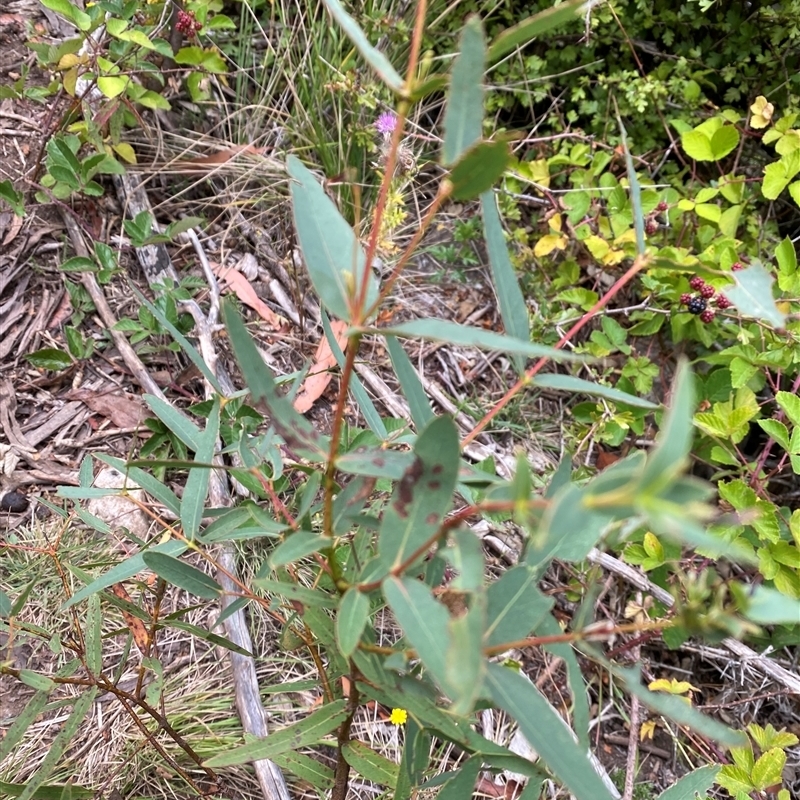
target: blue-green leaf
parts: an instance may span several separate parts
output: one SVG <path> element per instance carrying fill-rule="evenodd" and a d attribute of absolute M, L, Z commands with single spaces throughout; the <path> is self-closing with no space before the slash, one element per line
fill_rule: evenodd
<path fill-rule="evenodd" d="M 528 311 L 514 268 L 511 262 L 494 193 L 490 191 L 481 195 L 481 201 L 484 235 L 501 316 L 506 332 L 520 341 L 528 341 L 530 337 L 530 329 Z M 524 369 L 524 360 L 520 355 L 516 355 L 513 360 L 518 373 Z"/>
<path fill-rule="evenodd" d="M 444 139 L 442 149 L 442 164 L 449 167 L 457 162 L 461 155 L 480 140 L 482 132 L 483 110 L 483 79 L 486 53 L 482 26 L 478 17 L 472 15 L 463 28 L 459 44 L 459 54 L 456 58 L 452 68 L 450 90 L 448 94 L 444 120 Z"/>
<path fill-rule="evenodd" d="M 358 296 L 361 283 L 367 279 L 366 305 L 370 308 L 378 299 L 378 288 L 376 278 L 366 264 L 366 257 L 352 229 L 312 174 L 296 156 L 290 155 L 287 161 L 287 169 L 293 179 L 291 190 L 295 226 L 306 266 L 315 289 L 321 301 L 333 315 L 347 321 L 352 321 L 352 305 Z"/>

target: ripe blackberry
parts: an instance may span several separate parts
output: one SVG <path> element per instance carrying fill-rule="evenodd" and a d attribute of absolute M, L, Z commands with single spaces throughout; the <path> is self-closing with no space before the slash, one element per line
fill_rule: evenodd
<path fill-rule="evenodd" d="M 718 309 L 724 310 L 732 306 L 732 302 L 723 294 L 718 294 L 715 301 Z"/>
<path fill-rule="evenodd" d="M 696 296 L 691 298 L 687 305 L 687 309 L 691 314 L 699 315 L 706 311 L 707 307 L 706 299 L 700 296 Z"/>
<path fill-rule="evenodd" d="M 714 310 L 709 308 L 703 311 L 699 316 L 701 322 L 707 324 L 713 321 L 715 314 Z"/>
<path fill-rule="evenodd" d="M 690 301 L 692 299 L 692 295 L 689 293 L 683 293 L 680 297 L 680 304 L 683 305 L 687 305 Z"/>
<path fill-rule="evenodd" d="M 731 266 L 731 271 L 735 271 L 734 272 L 742 270 L 745 268 L 743 264 L 741 262 L 737 261 Z"/>
<path fill-rule="evenodd" d="M 699 276 L 695 275 L 690 279 L 689 284 L 693 290 L 698 291 L 705 285 L 705 281 Z"/>
<path fill-rule="evenodd" d="M 707 300 L 713 297 L 715 293 L 714 287 L 708 284 L 704 284 L 699 290 L 700 295 Z"/>

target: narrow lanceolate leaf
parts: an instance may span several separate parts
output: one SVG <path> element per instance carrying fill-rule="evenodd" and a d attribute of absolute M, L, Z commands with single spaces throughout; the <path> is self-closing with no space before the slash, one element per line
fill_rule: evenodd
<path fill-rule="evenodd" d="M 122 473 L 175 514 L 180 514 L 180 500 L 166 485 L 147 472 L 139 468 L 127 466 L 125 461 L 111 456 L 101 454 L 96 457 L 102 462 L 113 467 Z"/>
<path fill-rule="evenodd" d="M 267 578 L 258 578 L 253 581 L 254 585 L 268 592 L 294 600 L 297 600 L 312 607 L 335 608 L 337 604 L 337 598 L 321 590 L 309 588 L 295 584 Z"/>
<path fill-rule="evenodd" d="M 330 546 L 330 539 L 312 531 L 302 530 L 291 534 L 270 554 L 269 561 L 270 566 L 273 570 Z"/>
<path fill-rule="evenodd" d="M 340 650 L 345 657 L 349 658 L 355 650 L 369 619 L 370 611 L 370 601 L 368 596 L 355 588 L 351 587 L 343 595 L 336 618 L 336 635 Z"/>
<path fill-rule="evenodd" d="M 198 597 L 211 600 L 216 599 L 222 594 L 222 587 L 212 578 L 194 567 L 166 554 L 147 550 L 143 555 L 143 560 L 146 566 L 153 570 L 157 575 L 169 583 Z"/>
<path fill-rule="evenodd" d="M 274 757 L 274 761 L 279 768 L 294 775 L 300 779 L 308 783 L 323 794 L 329 790 L 334 780 L 334 773 L 332 769 L 313 758 L 304 754 L 291 751 L 284 753 Z"/>
<path fill-rule="evenodd" d="M 332 16 L 359 51 L 362 56 L 391 90 L 399 94 L 403 92 L 404 86 L 403 80 L 383 53 L 372 46 L 364 33 L 355 20 L 344 9 L 340 0 L 323 0 Z"/>
<path fill-rule="evenodd" d="M 592 766 L 586 752 L 578 745 L 569 729 L 548 701 L 530 681 L 511 669 L 495 664 L 489 664 L 486 685 L 492 700 L 518 721 L 520 729 L 532 747 L 536 750 L 552 772 L 580 800 L 612 800 L 612 796 Z"/>
<path fill-rule="evenodd" d="M 169 429 L 175 435 L 190 449 L 194 452 L 198 449 L 202 431 L 195 423 L 165 400 L 156 396 L 144 394 L 143 399 L 151 410 Z"/>
<path fill-rule="evenodd" d="M 458 435 L 454 422 L 448 417 L 439 417 L 428 424 L 418 437 L 414 449 L 415 460 L 396 486 L 382 520 L 378 541 L 379 559 L 389 570 L 399 566 L 414 556 L 421 557 L 427 544 L 431 543 L 450 506 L 457 479 L 460 449 Z"/>
<path fill-rule="evenodd" d="M 333 315 L 351 323 L 353 315 L 352 304 L 359 295 L 359 288 L 364 280 L 368 281 L 366 307 L 372 306 L 378 298 L 378 285 L 372 270 L 367 268 L 365 255 L 352 229 L 312 174 L 296 156 L 288 156 L 287 169 L 292 179 L 291 192 L 295 226 L 304 260 L 312 283 L 321 301 Z"/>
<path fill-rule="evenodd" d="M 538 13 L 499 34 L 491 44 L 488 51 L 488 61 L 492 63 L 518 47 L 523 46 L 533 39 L 542 35 L 557 26 L 576 20 L 587 4 L 586 0 L 568 0 L 566 2 Z"/>
<path fill-rule="evenodd" d="M 35 774 L 29 781 L 19 800 L 30 800 L 34 797 L 37 790 L 47 779 L 60 762 L 64 753 L 71 743 L 86 715 L 91 708 L 95 697 L 98 692 L 98 687 L 91 687 L 77 698 L 69 717 L 53 741 L 49 743 L 47 754 Z"/>
<path fill-rule="evenodd" d="M 731 274 L 737 283 L 735 287 L 725 289 L 725 295 L 742 314 L 758 319 L 762 319 L 777 328 L 782 328 L 785 324 L 785 316 L 777 307 L 772 293 L 773 277 L 759 262 L 755 261 L 747 269 Z"/>
<path fill-rule="evenodd" d="M 338 727 L 348 716 L 345 700 L 337 700 L 324 706 L 299 722 L 271 734 L 265 739 L 252 742 L 226 751 L 204 762 L 204 766 L 214 769 L 221 767 L 236 765 L 262 759 L 271 759 L 286 752 L 318 743 L 320 739 Z"/>
<path fill-rule="evenodd" d="M 113 568 L 91 583 L 80 590 L 61 606 L 64 610 L 84 600 L 93 594 L 102 590 L 114 584 L 128 579 L 146 569 L 142 552 L 124 561 Z M 179 540 L 171 540 L 148 549 L 148 553 L 164 553 L 174 556 L 179 556 L 188 548 Z"/>
<path fill-rule="evenodd" d="M 485 44 L 481 21 L 472 15 L 463 29 L 459 44 L 459 54 L 454 62 L 451 75 L 451 80 L 444 120 L 444 138 L 442 150 L 442 165 L 449 166 L 455 164 L 466 151 L 480 140 L 482 132 L 483 110 L 483 81 L 485 61 Z"/>
<path fill-rule="evenodd" d="M 57 685 L 53 683 L 50 689 L 36 692 L 6 731 L 4 736 L 0 741 L 0 763 L 3 763 L 23 737 L 28 729 L 37 718 L 47 703 L 50 691 Z"/>
<path fill-rule="evenodd" d="M 418 319 L 387 329 L 369 329 L 370 333 L 440 341 L 459 346 L 471 346 L 487 350 L 496 350 L 511 354 L 518 354 L 532 358 L 546 357 L 558 361 L 580 361 L 580 357 L 567 353 L 561 350 L 478 328 L 462 325 L 447 320 L 429 319 Z"/>
<path fill-rule="evenodd" d="M 191 469 L 187 479 L 181 503 L 180 515 L 184 536 L 191 541 L 197 536 L 201 524 L 211 476 L 211 470 L 204 465 L 213 462 L 218 440 L 220 421 L 220 397 L 215 396 L 212 408 L 206 422 L 206 427 L 201 435 L 195 455 L 196 466 Z"/>
<path fill-rule="evenodd" d="M 324 461 L 328 456 L 328 444 L 315 429 L 312 424 L 295 410 L 289 400 L 278 392 L 277 386 L 271 372 L 264 362 L 234 306 L 227 299 L 223 303 L 223 315 L 236 358 L 249 389 L 254 403 L 264 402 L 269 411 L 276 430 L 286 443 L 289 448 L 299 455 L 315 462 Z"/>
<path fill-rule="evenodd" d="M 397 784 L 398 772 L 398 765 L 377 753 L 364 743 L 357 740 L 351 740 L 342 747 L 342 754 L 347 763 L 357 772 L 368 780 L 393 790 Z"/>
<path fill-rule="evenodd" d="M 686 360 L 682 360 L 678 363 L 670 407 L 663 420 L 656 447 L 648 456 L 640 481 L 641 489 L 654 494 L 668 484 L 684 469 L 689 453 L 693 436 L 694 384 L 692 372 Z"/>
<path fill-rule="evenodd" d="M 505 330 L 510 336 L 523 341 L 530 340 L 530 329 L 528 311 L 515 271 L 510 259 L 495 196 L 490 190 L 481 195 L 481 204 L 484 234 L 494 285 L 498 300 L 501 316 Z M 520 373 L 524 368 L 524 359 L 518 355 L 514 357 L 514 365 Z"/>
<path fill-rule="evenodd" d="M 408 403 L 412 418 L 417 431 L 422 430 L 434 416 L 430 403 L 414 366 L 407 354 L 395 337 L 386 335 L 385 339 L 390 358 L 401 389 Z"/>
<path fill-rule="evenodd" d="M 544 373 L 536 376 L 533 382 L 535 386 L 555 390 L 587 394 L 593 396 L 602 397 L 620 403 L 636 407 L 657 410 L 659 405 L 650 401 L 608 386 L 569 375 L 550 373 Z"/>
<path fill-rule="evenodd" d="M 100 602 L 100 597 L 96 594 L 89 598 L 87 613 L 85 634 L 86 652 L 86 660 L 89 671 L 94 677 L 102 671 L 102 624 Z"/>
<path fill-rule="evenodd" d="M 507 142 L 498 139 L 493 141 L 480 141 L 464 153 L 453 167 L 448 178 L 451 184 L 450 195 L 453 199 L 460 201 L 470 200 L 489 190 L 500 178 L 506 170 L 510 157 L 510 150 Z"/>
<path fill-rule="evenodd" d="M 133 286 L 133 291 L 140 303 L 146 307 L 180 346 L 182 351 L 194 364 L 218 394 L 223 394 L 217 378 L 207 364 L 202 356 L 196 348 L 166 316 L 163 312 L 148 300 L 137 288 Z"/>
<path fill-rule="evenodd" d="M 637 178 L 629 148 L 628 148 L 626 131 L 620 117 L 619 121 L 622 143 L 626 161 L 626 166 L 630 189 L 630 195 L 637 246 L 637 253 L 642 256 L 645 252 L 644 217 L 641 201 L 641 189 Z"/>

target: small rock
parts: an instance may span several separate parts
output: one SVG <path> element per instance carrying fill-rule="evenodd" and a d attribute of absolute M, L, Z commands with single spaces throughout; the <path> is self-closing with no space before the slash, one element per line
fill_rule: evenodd
<path fill-rule="evenodd" d="M 28 509 L 29 503 L 28 498 L 23 494 L 15 489 L 7 492 L 0 497 L 0 510 L 5 512 L 16 513 L 23 513 Z"/>

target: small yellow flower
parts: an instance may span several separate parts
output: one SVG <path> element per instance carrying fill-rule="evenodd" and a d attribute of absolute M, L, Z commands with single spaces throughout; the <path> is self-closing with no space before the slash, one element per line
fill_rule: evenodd
<path fill-rule="evenodd" d="M 390 722 L 396 725 L 403 725 L 407 720 L 407 711 L 403 709 L 399 708 L 394 708 L 391 713 L 390 718 Z"/>

